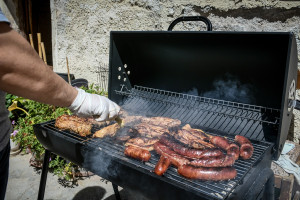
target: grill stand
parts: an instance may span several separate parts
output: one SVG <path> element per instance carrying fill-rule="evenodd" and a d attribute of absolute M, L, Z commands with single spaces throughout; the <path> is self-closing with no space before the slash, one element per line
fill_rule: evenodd
<path fill-rule="evenodd" d="M 38 200 L 43 200 L 44 198 L 46 183 L 48 170 L 49 168 L 49 164 L 50 154 L 51 152 L 49 150 L 45 149 L 45 153 L 44 156 L 42 172 L 41 176 L 39 189 L 38 196 Z"/>
<path fill-rule="evenodd" d="M 38 194 L 38 200 L 43 200 L 44 198 L 45 191 L 47 178 L 47 175 L 49 167 L 49 161 L 51 152 L 49 150 L 45 149 L 45 153 L 44 156 L 42 172 L 40 182 Z M 116 200 L 121 200 L 121 198 L 118 190 L 118 186 L 116 184 L 112 183 L 112 185 L 115 195 Z"/>

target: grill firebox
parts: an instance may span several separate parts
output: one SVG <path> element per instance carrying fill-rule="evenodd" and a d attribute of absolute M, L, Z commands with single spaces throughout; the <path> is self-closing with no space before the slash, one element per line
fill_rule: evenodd
<path fill-rule="evenodd" d="M 182 94 L 137 86 L 130 90 L 124 88 L 116 93 L 128 96 L 122 107 L 129 113 L 134 113 L 135 115 L 158 116 L 162 116 L 181 119 L 183 124 L 190 124 L 192 127 L 201 128 L 210 134 L 226 136 L 229 140 L 233 141 L 234 136 L 237 132 L 255 139 L 251 141 L 255 149 L 252 158 L 244 161 L 240 159 L 233 165 L 237 172 L 237 177 L 233 180 L 217 182 L 210 181 L 192 180 L 187 179 L 179 175 L 176 168 L 170 167 L 162 178 L 153 173 L 153 171 L 160 156 L 153 151 L 151 159 L 145 163 L 129 158 L 125 157 L 124 152 L 125 147 L 113 138 L 108 138 L 102 139 L 82 137 L 75 133 L 58 130 L 54 125 L 55 121 L 45 123 L 36 127 L 36 132 L 42 132 L 43 137 L 51 137 L 51 135 L 72 140 L 75 152 L 80 152 L 80 156 L 75 154 L 72 156 L 65 154 L 61 149 L 57 149 L 56 145 L 48 148 L 54 152 L 58 152 L 64 157 L 94 172 L 103 177 L 108 177 L 108 180 L 118 179 L 118 175 L 115 177 L 110 177 L 110 173 L 94 167 L 93 160 L 111 160 L 112 163 L 119 163 L 153 178 L 157 179 L 163 182 L 162 184 L 170 184 L 176 187 L 190 192 L 194 195 L 211 199 L 226 199 L 242 181 L 246 174 L 266 156 L 271 154 L 273 144 L 265 141 L 261 141 L 260 135 L 253 134 L 258 129 L 262 129 L 262 124 L 275 125 L 278 123 L 278 117 L 279 111 L 277 110 L 244 104 L 199 97 L 191 95 Z M 248 125 L 251 126 L 256 123 L 254 130 L 243 128 Z M 122 166 L 113 169 L 113 171 L 122 171 Z M 125 188 L 128 184 L 126 180 L 122 180 Z M 264 114 L 267 112 L 273 114 L 272 116 Z M 270 167 L 270 160 L 266 165 Z M 64 144 L 63 148 L 66 148 Z"/>

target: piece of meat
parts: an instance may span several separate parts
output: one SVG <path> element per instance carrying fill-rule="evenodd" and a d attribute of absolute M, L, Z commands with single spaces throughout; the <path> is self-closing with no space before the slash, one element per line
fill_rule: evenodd
<path fill-rule="evenodd" d="M 220 155 L 222 156 L 214 157 L 209 157 L 193 160 L 189 164 L 197 167 L 225 167 L 232 166 L 235 162 L 235 158 L 233 156 L 229 155 Z"/>
<path fill-rule="evenodd" d="M 168 133 L 181 142 L 191 147 L 197 148 L 196 147 L 198 146 L 202 148 L 203 145 L 203 148 L 215 148 L 215 146 L 207 141 L 204 140 L 194 135 L 190 130 L 184 129 L 179 129 L 176 131 L 171 131 Z M 198 144 L 200 145 L 195 145 Z"/>
<path fill-rule="evenodd" d="M 145 146 L 141 146 L 143 147 L 133 144 L 128 144 L 128 146 L 132 146 L 142 149 L 149 151 L 149 152 L 154 150 L 154 145 Z"/>
<path fill-rule="evenodd" d="M 79 134 L 81 136 L 86 136 L 91 134 L 92 125 L 87 119 L 78 117 L 79 116 L 71 115 L 62 115 L 56 119 L 55 126 L 56 127 L 59 129 L 63 130 L 67 130 L 72 131 Z"/>
<path fill-rule="evenodd" d="M 169 159 L 172 164 L 177 167 L 178 167 L 185 164 L 189 163 L 189 160 L 178 154 L 165 145 L 159 142 L 158 142 L 154 144 L 154 148 L 156 152 L 162 156 L 163 156 Z"/>
<path fill-rule="evenodd" d="M 115 135 L 120 128 L 119 124 L 117 123 L 110 125 L 99 130 L 94 133 L 93 138 L 97 137 L 98 138 L 102 138 L 108 136 L 112 137 L 115 136 Z"/>
<path fill-rule="evenodd" d="M 144 149 L 134 146 L 129 146 L 125 148 L 124 154 L 129 157 L 139 160 L 144 161 L 150 161 L 148 160 L 152 157 L 151 156 L 150 152 Z"/>
<path fill-rule="evenodd" d="M 239 149 L 238 145 L 235 144 L 230 142 L 230 141 L 223 137 L 219 136 L 211 136 L 210 138 L 210 142 L 220 148 L 226 151 L 227 151 L 227 155 L 230 155 L 234 157 L 236 161 L 239 157 Z"/>
<path fill-rule="evenodd" d="M 239 142 L 240 148 L 240 157 L 245 160 L 251 158 L 254 150 L 252 143 L 246 138 L 245 137 L 240 135 L 236 135 L 235 138 L 235 140 L 238 144 Z"/>
<path fill-rule="evenodd" d="M 177 119 L 174 119 L 166 117 L 153 117 L 147 118 L 145 117 L 141 119 L 142 123 L 146 123 L 151 125 L 167 128 L 176 127 L 180 125 L 181 123 L 181 121 Z"/>
<path fill-rule="evenodd" d="M 125 146 L 128 146 L 132 144 L 136 145 L 141 147 L 146 146 L 154 145 L 159 139 L 157 138 L 152 138 L 138 137 L 134 137 L 136 138 L 132 138 L 128 140 L 125 144 Z"/>
<path fill-rule="evenodd" d="M 188 148 L 176 142 L 169 137 L 164 134 L 160 139 L 159 141 L 167 146 L 177 153 L 185 157 L 192 159 L 206 158 L 211 157 L 215 157 L 223 155 L 223 153 L 221 150 L 217 149 L 208 148 L 204 149 L 196 149 Z"/>
<path fill-rule="evenodd" d="M 236 169 L 232 167 L 216 168 L 196 167 L 189 165 L 183 165 L 178 168 L 178 173 L 183 176 L 190 179 L 210 180 L 214 181 L 218 181 L 234 179 L 236 177 L 237 173 Z"/>
<path fill-rule="evenodd" d="M 182 129 L 190 131 L 191 134 L 196 137 L 200 139 L 205 141 L 209 141 L 209 138 L 204 131 L 200 129 L 198 129 L 190 128 L 192 127 L 188 124 L 186 124 L 186 125 L 182 127 Z"/>
<path fill-rule="evenodd" d="M 141 123 L 136 125 L 132 128 L 132 130 L 133 132 L 141 136 L 151 138 L 158 137 L 162 135 L 163 133 L 168 132 L 168 129 L 166 128 L 153 125 L 152 125 L 145 123 Z"/>
<path fill-rule="evenodd" d="M 160 176 L 162 176 L 167 170 L 171 163 L 169 159 L 163 156 L 161 156 L 155 167 L 154 171 L 155 173 L 156 174 Z"/>

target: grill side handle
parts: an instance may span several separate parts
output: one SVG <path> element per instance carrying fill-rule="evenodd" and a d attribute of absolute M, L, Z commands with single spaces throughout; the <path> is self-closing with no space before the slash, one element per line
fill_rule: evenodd
<path fill-rule="evenodd" d="M 207 18 L 203 16 L 182 16 L 184 17 L 180 17 L 176 19 L 169 25 L 168 30 L 168 31 L 172 31 L 172 30 L 177 23 L 184 21 L 200 21 L 204 22 L 207 26 L 207 31 L 212 31 L 212 26 L 211 21 Z"/>

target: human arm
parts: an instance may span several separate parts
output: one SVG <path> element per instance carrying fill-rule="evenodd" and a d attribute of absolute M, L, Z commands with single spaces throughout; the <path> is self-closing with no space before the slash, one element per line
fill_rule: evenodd
<path fill-rule="evenodd" d="M 0 89 L 9 93 L 44 103 L 64 107 L 70 106 L 77 94 L 77 90 L 68 84 L 60 77 L 53 72 L 40 58 L 25 39 L 16 32 L 10 28 L 8 24 L 0 21 Z"/>
<path fill-rule="evenodd" d="M 69 107 L 72 111 L 81 116 L 99 115 L 101 120 L 114 118 L 119 113 L 119 107 L 115 104 L 106 98 L 98 95 L 91 95 L 79 90 L 77 90 L 71 86 L 49 68 L 42 60 L 23 37 L 9 27 L 8 23 L 0 22 L 0 89 L 9 93 L 44 103 L 64 107 Z"/>

